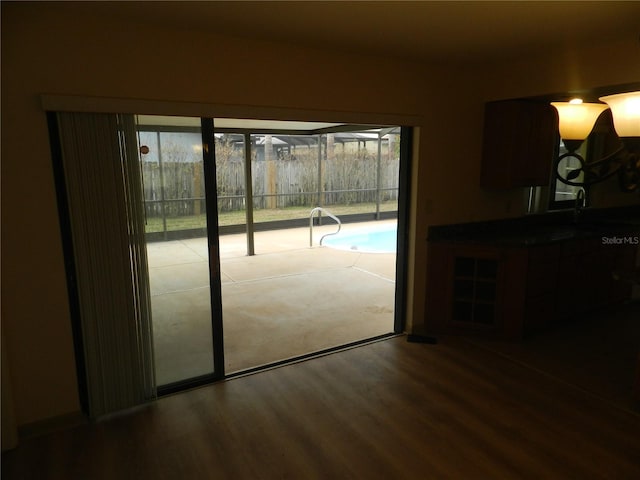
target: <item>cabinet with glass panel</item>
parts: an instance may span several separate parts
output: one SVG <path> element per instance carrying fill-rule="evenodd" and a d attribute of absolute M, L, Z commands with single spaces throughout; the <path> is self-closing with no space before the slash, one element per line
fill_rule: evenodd
<path fill-rule="evenodd" d="M 497 259 L 489 259 L 460 256 L 454 259 L 453 301 L 452 312 L 452 320 L 456 322 L 469 323 L 477 325 L 495 326 L 496 314 L 496 304 L 498 263 Z"/>

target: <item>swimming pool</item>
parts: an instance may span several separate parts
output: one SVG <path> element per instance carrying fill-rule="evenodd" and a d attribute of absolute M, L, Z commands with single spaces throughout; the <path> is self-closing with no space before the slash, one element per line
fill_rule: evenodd
<path fill-rule="evenodd" d="M 357 251 L 364 253 L 396 253 L 397 231 L 396 225 L 385 229 L 348 233 L 342 232 L 335 235 L 327 236 L 323 239 L 322 244 L 328 247 L 343 250 Z"/>

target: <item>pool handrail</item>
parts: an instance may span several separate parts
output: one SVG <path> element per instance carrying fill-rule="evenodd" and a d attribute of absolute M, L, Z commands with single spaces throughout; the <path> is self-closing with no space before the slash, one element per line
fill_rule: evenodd
<path fill-rule="evenodd" d="M 341 228 L 341 222 L 339 218 L 333 214 L 328 210 L 322 207 L 317 207 L 312 209 L 310 215 L 310 247 L 314 246 L 313 245 L 313 218 L 316 213 L 321 213 L 323 212 L 329 217 L 336 221 L 338 225 L 338 228 L 336 232 L 330 233 L 323 235 L 320 239 L 319 245 L 322 246 L 322 242 L 324 238 L 328 236 L 335 235 L 340 232 Z"/>

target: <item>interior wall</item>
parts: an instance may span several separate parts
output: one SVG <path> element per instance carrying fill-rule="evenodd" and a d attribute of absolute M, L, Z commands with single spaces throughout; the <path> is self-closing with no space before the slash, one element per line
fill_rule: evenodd
<path fill-rule="evenodd" d="M 272 107 L 328 112 L 359 112 L 364 118 L 370 112 L 416 114 L 429 96 L 444 91 L 447 81 L 441 71 L 428 75 L 420 66 L 367 56 L 357 56 L 185 31 L 154 28 L 90 17 L 76 18 L 45 4 L 2 4 L 3 121 L 2 126 L 3 317 L 18 426 L 73 412 L 79 408 L 65 276 L 45 113 L 40 105 L 40 94 L 158 100 L 170 102 L 240 105 L 247 111 L 254 105 L 261 115 Z"/>
<path fill-rule="evenodd" d="M 524 61 L 508 65 L 454 68 L 240 39 L 90 17 L 75 18 L 67 12 L 45 4 L 2 3 L 2 278 L 3 286 L 2 319 L 14 400 L 16 424 L 23 425 L 76 411 L 79 407 L 65 275 L 45 114 L 39 102 L 40 94 L 51 94 L 235 105 L 267 111 L 272 107 L 327 112 L 339 113 L 415 115 L 421 119 L 418 132 L 419 152 L 413 166 L 412 179 L 409 298 L 409 323 L 418 326 L 424 313 L 426 241 L 428 225 L 522 215 L 522 190 L 487 192 L 479 187 L 483 102 L 488 99 L 530 95 L 566 89 L 573 83 L 556 76 L 557 61 L 541 57 L 532 61 L 539 74 L 531 78 L 529 64 Z M 640 77 L 639 65 L 619 64 L 617 59 L 636 51 L 630 42 L 602 47 L 596 66 L 582 58 L 574 66 L 580 77 L 578 83 L 586 86 L 628 82 Z"/>

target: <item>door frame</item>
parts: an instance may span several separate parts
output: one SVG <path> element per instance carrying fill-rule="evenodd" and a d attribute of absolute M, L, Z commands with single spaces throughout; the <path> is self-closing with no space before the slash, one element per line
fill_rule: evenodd
<path fill-rule="evenodd" d="M 407 284 L 409 241 L 411 185 L 410 181 L 412 165 L 413 128 L 408 126 L 401 126 L 400 145 L 398 197 L 398 208 L 396 250 L 396 277 L 395 286 L 394 333 L 399 334 L 403 333 L 406 325 L 407 311 Z"/>
<path fill-rule="evenodd" d="M 136 114 L 182 116 L 202 118 L 268 118 L 284 120 L 318 121 L 368 125 L 399 125 L 402 129 L 401 157 L 399 182 L 400 186 L 398 210 L 398 242 L 396 276 L 396 305 L 394 323 L 394 333 L 402 333 L 406 324 L 408 309 L 406 303 L 411 283 L 407 277 L 410 246 L 409 228 L 411 224 L 412 214 L 410 207 L 411 196 L 416 193 L 410 191 L 412 160 L 414 153 L 412 149 L 415 127 L 425 124 L 422 115 L 374 112 L 363 113 L 355 111 L 326 111 L 313 109 L 250 105 L 197 102 L 189 102 L 107 97 L 78 96 L 51 94 L 44 94 L 39 96 L 42 110 L 50 118 L 50 112 L 98 112 L 111 113 L 115 112 Z M 215 375 L 209 375 L 192 379 L 189 386 L 175 386 L 159 393 L 168 393 L 226 378 L 218 369 Z M 73 278 L 67 276 L 72 329 L 75 323 L 74 307 Z M 67 270 L 73 263 L 73 256 L 69 250 L 69 243 L 63 241 L 64 254 Z M 63 240 L 65 236 L 65 215 L 60 207 L 65 206 L 59 197 L 59 214 Z M 84 369 L 82 356 L 76 347 L 76 365 L 78 373 Z M 213 208 L 207 204 L 207 210 L 217 217 L 217 205 Z M 210 241 L 210 251 L 219 248 L 217 238 L 214 243 Z M 81 404 L 84 395 L 81 382 L 79 382 Z M 51 138 L 56 138 L 52 133 L 56 128 L 49 124 Z M 55 145 L 52 145 L 52 157 L 56 158 Z M 54 174 L 59 178 L 59 173 L 54 166 Z M 219 262 L 219 256 L 213 256 L 215 262 Z M 215 155 L 213 147 L 210 154 Z M 219 264 L 215 267 L 219 272 Z M 221 341 L 214 337 L 215 342 Z"/>

